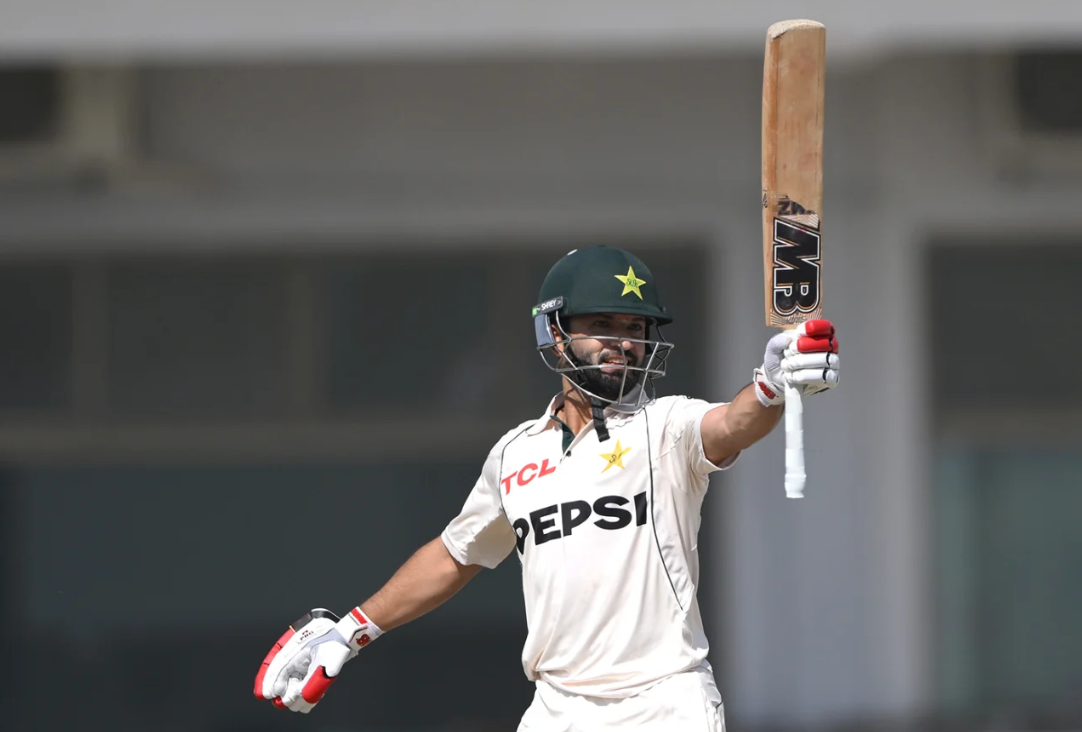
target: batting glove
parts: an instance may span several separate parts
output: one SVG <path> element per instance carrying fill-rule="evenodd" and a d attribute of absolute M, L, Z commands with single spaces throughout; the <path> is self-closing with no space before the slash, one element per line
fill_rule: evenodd
<path fill-rule="evenodd" d="M 271 700 L 277 707 L 307 714 L 320 701 L 347 661 L 355 657 L 360 649 L 382 634 L 381 630 L 364 615 L 359 608 L 355 608 L 341 620 L 333 613 L 324 609 L 314 609 L 295 622 L 275 644 L 265 658 L 255 679 L 254 693 L 257 698 Z"/>
<path fill-rule="evenodd" d="M 772 337 L 767 345 L 762 366 L 754 371 L 755 394 L 764 406 L 778 405 L 785 401 L 785 384 L 798 387 L 802 396 L 810 395 L 832 388 L 838 384 L 840 360 L 838 342 L 833 324 L 827 320 L 812 320 L 801 324 L 796 328 L 783 331 Z"/>

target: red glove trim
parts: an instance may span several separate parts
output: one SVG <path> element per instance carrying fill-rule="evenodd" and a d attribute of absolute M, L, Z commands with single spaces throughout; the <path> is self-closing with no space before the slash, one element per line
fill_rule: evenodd
<path fill-rule="evenodd" d="M 294 635 L 294 631 L 292 627 L 286 631 L 274 645 L 268 653 L 262 663 L 254 682 L 254 693 L 257 698 L 264 699 L 263 692 L 263 683 L 267 669 L 274 658 L 283 647 Z"/>

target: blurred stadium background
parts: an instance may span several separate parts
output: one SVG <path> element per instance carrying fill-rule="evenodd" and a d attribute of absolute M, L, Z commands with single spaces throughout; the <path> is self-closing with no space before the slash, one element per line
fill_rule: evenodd
<path fill-rule="evenodd" d="M 713 486 L 702 531 L 705 613 L 731 730 L 1027 730 L 1077 728 L 1082 721 L 1082 483 L 1080 346 L 1074 328 L 1082 266 L 1082 3 L 914 1 L 906 3 L 553 0 L 546 3 L 233 0 L 182 2 L 5 0 L 0 3 L 0 622 L 6 649 L 2 729 L 222 732 L 288 729 L 399 732 L 512 730 L 532 693 L 517 664 L 525 627 L 515 558 L 481 577 L 439 611 L 369 648 L 311 718 L 278 713 L 249 695 L 260 658 L 287 623 L 314 604 L 344 610 L 362 600 L 460 508 L 490 444 L 511 425 L 540 413 L 556 382 L 533 353 L 528 310 L 549 264 L 574 246 L 612 242 L 646 258 L 675 317 L 672 368 L 660 391 L 723 400 L 748 382 L 764 345 L 758 200 L 762 43 L 768 24 L 809 16 L 828 25 L 825 313 L 839 324 L 846 357 L 844 386 L 808 407 L 809 498 L 784 499 L 780 434 L 754 449 Z"/>

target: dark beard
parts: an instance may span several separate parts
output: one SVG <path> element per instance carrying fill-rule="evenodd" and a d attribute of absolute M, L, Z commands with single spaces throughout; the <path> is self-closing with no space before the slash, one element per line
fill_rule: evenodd
<path fill-rule="evenodd" d="M 572 381 L 587 391 L 605 400 L 617 402 L 623 397 L 631 393 L 641 383 L 644 372 L 640 370 L 626 369 L 626 377 L 623 369 L 610 374 L 604 372 L 599 368 L 581 368 L 577 371 L 568 374 Z M 581 367 L 585 365 L 598 365 L 583 358 L 576 352 L 572 343 L 570 358 L 572 364 Z M 635 362 L 631 361 L 632 357 L 628 354 L 629 366 L 637 366 Z"/>

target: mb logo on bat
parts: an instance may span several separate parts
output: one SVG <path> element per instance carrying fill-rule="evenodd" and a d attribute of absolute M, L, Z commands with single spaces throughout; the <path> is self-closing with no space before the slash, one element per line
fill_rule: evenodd
<path fill-rule="evenodd" d="M 819 264 L 821 248 L 819 217 L 816 213 L 787 198 L 779 198 L 775 212 L 773 242 L 773 308 L 776 314 L 782 318 L 797 315 L 804 316 L 820 308 L 821 272 Z"/>

